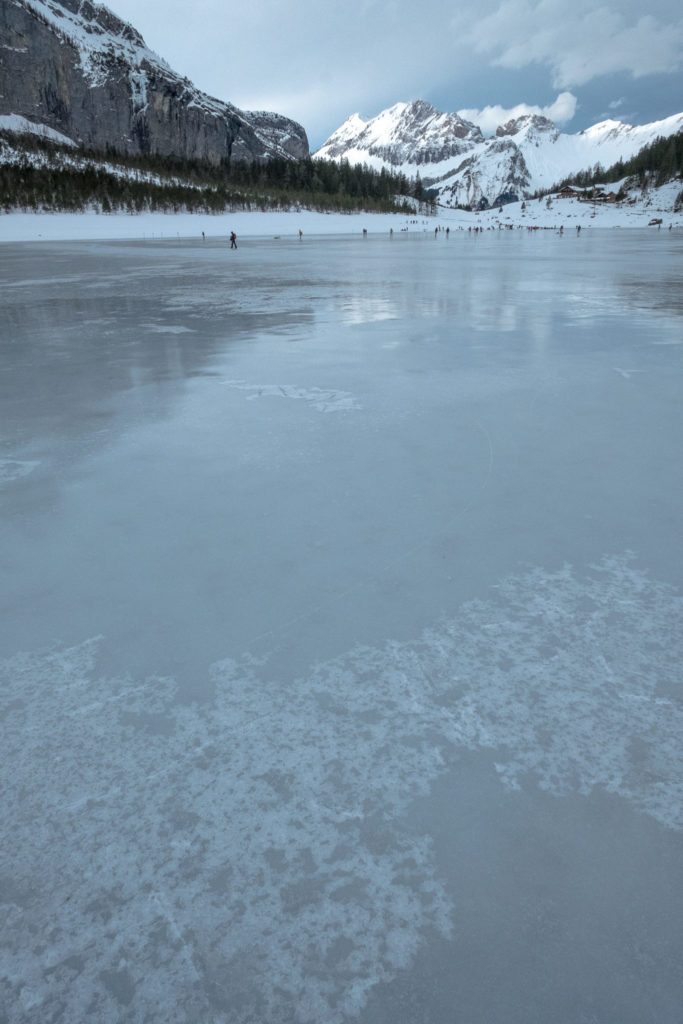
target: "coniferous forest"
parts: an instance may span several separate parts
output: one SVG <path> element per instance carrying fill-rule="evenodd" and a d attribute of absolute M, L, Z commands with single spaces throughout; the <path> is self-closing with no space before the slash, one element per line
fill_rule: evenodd
<path fill-rule="evenodd" d="M 574 185 L 578 187 L 588 187 L 595 184 L 604 184 L 635 176 L 640 186 L 659 186 L 677 178 L 683 178 L 683 133 L 678 133 L 667 138 L 661 137 L 655 140 L 629 159 L 619 161 L 607 168 L 603 168 L 600 164 L 571 176 L 560 182 L 560 186 L 567 185 Z"/>
<path fill-rule="evenodd" d="M 403 175 L 359 165 L 309 158 L 298 160 L 275 158 L 264 162 L 224 161 L 217 164 L 151 155 L 141 157 L 125 156 L 112 149 L 97 151 L 78 150 L 34 136 L 22 136 L 0 132 L 0 209 L 42 209 L 72 211 L 98 209 L 104 212 L 180 211 L 217 213 L 237 209 L 267 210 L 299 207 L 317 210 L 399 212 L 410 210 L 409 198 L 422 200 L 421 189 Z"/>

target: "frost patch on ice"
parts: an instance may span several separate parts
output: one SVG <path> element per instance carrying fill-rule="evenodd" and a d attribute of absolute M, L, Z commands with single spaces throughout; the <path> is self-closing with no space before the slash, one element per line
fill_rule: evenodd
<path fill-rule="evenodd" d="M 24 460 L 4 459 L 0 458 L 0 486 L 22 478 L 33 472 L 40 463 L 39 461 Z"/>
<path fill-rule="evenodd" d="M 281 397 L 305 401 L 320 412 L 334 412 L 356 410 L 363 408 L 352 394 L 347 392 L 329 389 L 311 388 L 303 388 L 291 385 L 278 385 L 274 384 L 252 385 L 242 380 L 229 380 L 221 382 L 232 389 L 248 392 L 248 400 L 264 397 Z"/>
<path fill-rule="evenodd" d="M 33 993 L 37 1014 L 17 1014 L 15 1020 L 42 1020 L 59 1006 L 64 1019 L 104 1022 L 118 1019 L 117 999 L 103 979 L 126 973 L 128 988 L 135 992 L 136 1019 L 154 1022 L 288 1020 L 342 1022 L 363 1005 L 368 989 L 411 963 L 427 926 L 449 934 L 451 907 L 434 875 L 430 840 L 398 829 L 390 818 L 438 768 L 438 752 L 420 743 L 384 750 L 396 726 L 364 723 L 361 707 L 340 705 L 339 668 L 333 665 L 290 689 L 257 680 L 248 663 L 220 662 L 211 669 L 218 693 L 212 708 L 176 706 L 172 680 L 151 679 L 142 687 L 128 679 L 99 679 L 95 672 L 96 640 L 77 647 L 17 656 L 5 664 L 3 758 L 11 767 L 1 829 L 14 855 L 4 869 L 12 878 L 0 931 L 4 948 L 6 1004 L 16 1006 L 20 990 Z M 145 728 L 150 715 L 168 720 L 164 736 Z"/>
<path fill-rule="evenodd" d="M 14 1007 L 11 1024 L 62 1018 L 102 1024 L 121 1017 L 121 1000 L 134 999 L 136 1021 L 159 1022 L 289 1020 L 298 1024 L 341 1024 L 357 1014 L 372 987 L 410 965 L 430 928 L 448 937 L 454 912 L 435 867 L 430 839 L 406 825 L 405 811 L 464 750 L 488 750 L 504 787 L 537 786 L 558 797 L 600 789 L 619 796 L 666 827 L 683 828 L 683 713 L 673 694 L 683 662 L 683 603 L 674 591 L 637 571 L 627 559 L 608 559 L 588 573 L 533 571 L 503 582 L 490 600 L 471 602 L 414 641 L 353 650 L 290 684 L 264 677 L 265 669 L 247 658 L 217 662 L 211 670 L 216 696 L 212 704 L 178 705 L 173 679 L 108 679 L 96 674 L 97 641 L 13 657 L 0 666 L 0 733 L 6 786 L 0 830 L 5 888 L 0 938 L 4 951 L 4 1006 Z"/>

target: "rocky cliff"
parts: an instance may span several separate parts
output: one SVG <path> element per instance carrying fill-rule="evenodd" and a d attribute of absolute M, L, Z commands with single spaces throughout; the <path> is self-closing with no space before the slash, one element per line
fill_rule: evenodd
<path fill-rule="evenodd" d="M 227 157 L 237 160 L 266 159 L 273 156 L 296 158 L 308 156 L 308 141 L 302 126 L 278 114 L 245 112 L 228 103 L 211 98 L 175 72 L 146 46 L 139 33 L 103 6 L 84 0 L 0 0 L 0 115 L 18 115 L 56 131 L 89 148 L 103 148 L 109 145 L 126 154 L 154 153 L 217 162 Z"/>

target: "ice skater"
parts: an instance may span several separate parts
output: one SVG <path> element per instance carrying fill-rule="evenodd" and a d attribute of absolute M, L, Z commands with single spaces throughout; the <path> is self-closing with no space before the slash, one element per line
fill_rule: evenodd
<path fill-rule="evenodd" d="M 230 234 L 230 249 L 237 249 L 237 238 L 236 234 L 233 230 Z"/>

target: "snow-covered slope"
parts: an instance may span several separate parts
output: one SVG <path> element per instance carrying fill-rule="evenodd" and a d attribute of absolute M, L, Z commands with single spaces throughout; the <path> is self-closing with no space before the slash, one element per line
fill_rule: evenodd
<path fill-rule="evenodd" d="M 554 229 L 558 233 L 561 226 L 568 241 L 577 235 L 576 228 L 581 227 L 581 237 L 596 229 L 638 228 L 656 232 L 657 226 L 647 227 L 652 219 L 662 219 L 665 233 L 671 224 L 677 238 L 683 238 L 683 210 L 673 208 L 681 183 L 671 183 L 633 196 L 634 201 L 615 205 L 596 205 L 569 199 L 558 199 L 551 202 L 515 203 L 507 205 L 500 215 L 496 210 L 473 213 L 457 210 L 440 210 L 436 218 L 407 217 L 396 214 L 341 214 L 306 211 L 274 212 L 240 211 L 217 215 L 201 213 L 145 213 L 133 216 L 126 214 L 22 212 L 0 214 L 0 245 L 17 241 L 108 239 L 194 238 L 199 243 L 203 231 L 208 239 L 219 238 L 225 246 L 229 230 L 234 230 L 242 238 L 266 237 L 269 245 L 287 245 L 287 237 L 298 240 L 298 230 L 303 230 L 305 238 L 321 235 L 355 235 L 360 239 L 363 230 L 388 237 L 392 229 L 394 244 L 413 235 L 429 236 L 435 244 L 451 245 L 459 238 L 475 244 L 474 227 L 486 231 Z M 439 222 L 442 230 L 435 236 L 434 227 Z"/>
<path fill-rule="evenodd" d="M 352 115 L 327 141 L 317 152 L 317 156 L 332 159 L 343 157 L 352 162 L 361 162 L 369 156 L 377 158 L 384 164 L 396 169 L 407 165 L 438 164 L 464 153 L 475 143 L 484 141 L 480 129 L 457 115 L 440 113 L 428 103 L 419 100 L 409 103 L 398 103 L 369 121 L 364 121 L 357 113 Z"/>
<path fill-rule="evenodd" d="M 633 126 L 612 120 L 604 121 L 578 134 L 560 133 L 552 121 L 537 115 L 525 115 L 500 126 L 493 138 L 484 138 L 478 128 L 454 114 L 441 114 L 428 104 L 417 101 L 409 104 L 399 103 L 366 122 L 356 113 L 344 123 L 317 152 L 318 156 L 367 163 L 377 168 L 385 166 L 414 178 L 419 173 L 422 181 L 438 190 L 440 202 L 445 205 L 476 205 L 484 200 L 492 205 L 498 198 L 527 197 L 539 189 L 549 187 L 566 177 L 599 163 L 604 167 L 632 156 L 659 136 L 669 136 L 683 130 L 683 112 L 647 125 Z"/>
<path fill-rule="evenodd" d="M 301 157 L 308 154 L 307 136 L 300 125 L 278 114 L 246 112 L 206 94 L 170 68 L 168 64 L 147 47 L 141 35 L 104 6 L 87 0 L 0 0 L 0 115 L 17 117 L 38 123 L 92 149 L 111 146 L 128 153 L 150 152 L 218 161 L 224 157 L 258 159 L 274 156 Z"/>
<path fill-rule="evenodd" d="M 12 114 L 8 115 L 0 115 L 0 132 L 9 132 L 16 135 L 33 135 L 62 145 L 74 147 L 77 145 L 73 140 L 59 132 L 43 124 L 29 120 L 19 115 Z"/>

